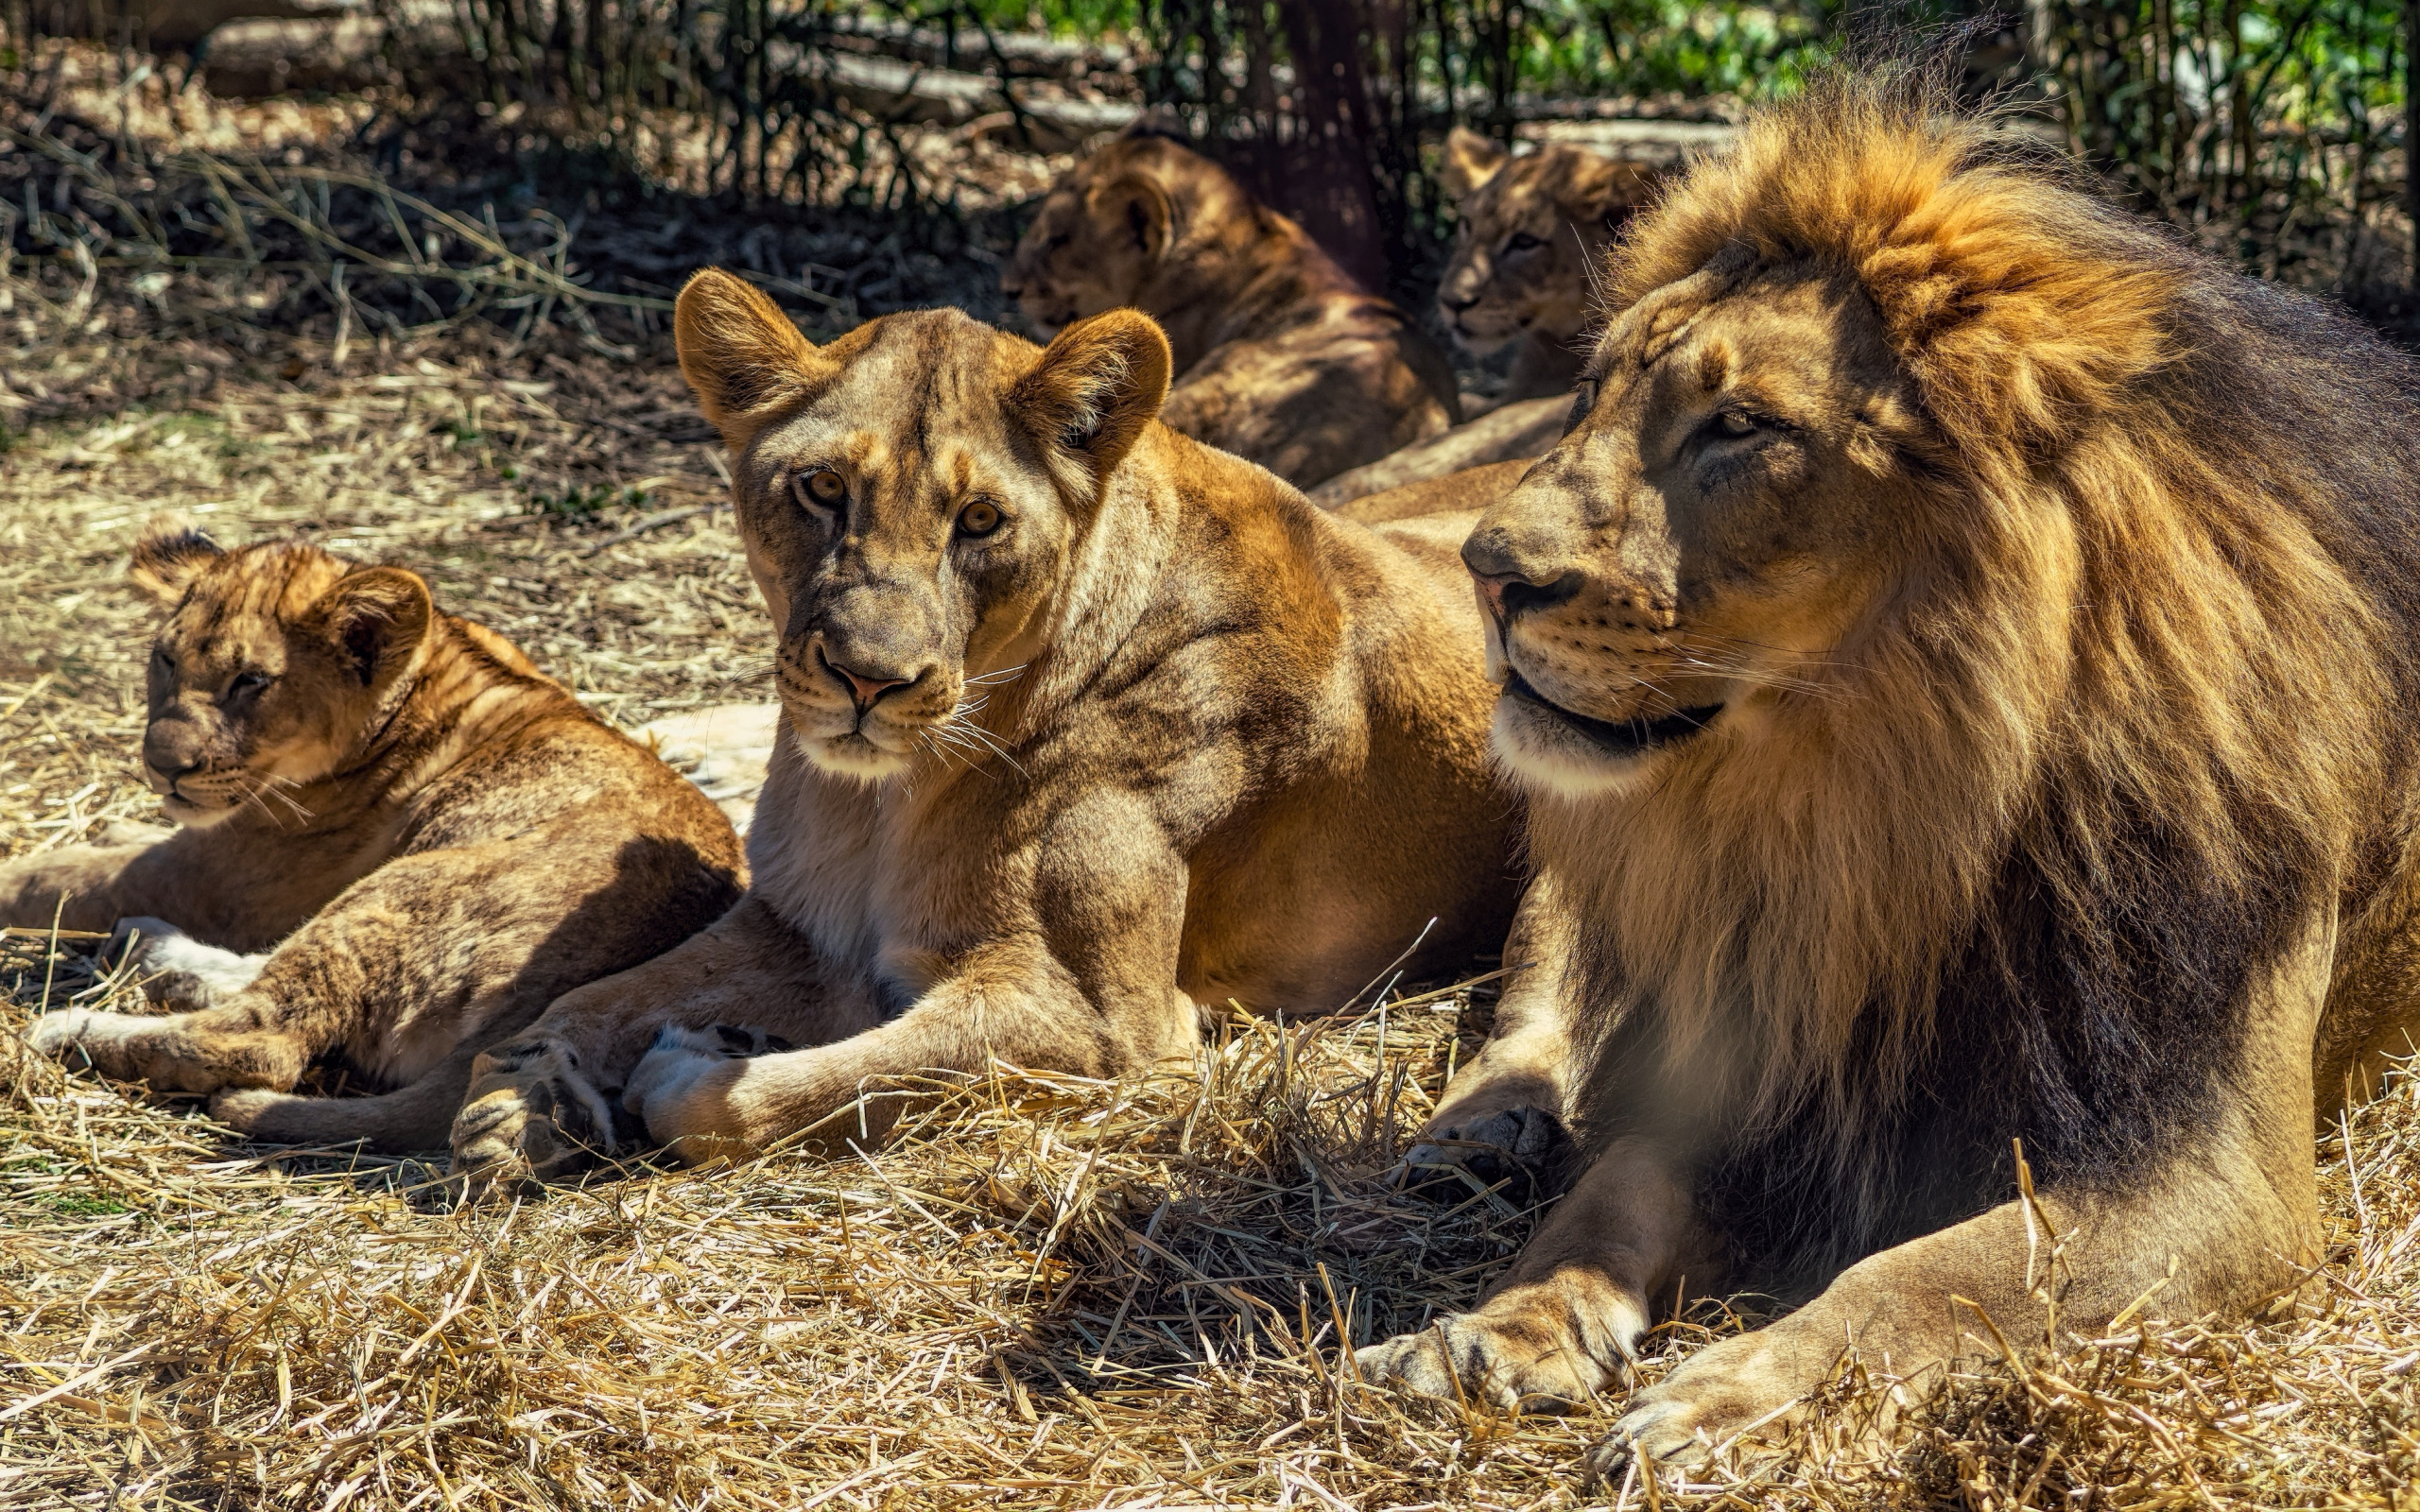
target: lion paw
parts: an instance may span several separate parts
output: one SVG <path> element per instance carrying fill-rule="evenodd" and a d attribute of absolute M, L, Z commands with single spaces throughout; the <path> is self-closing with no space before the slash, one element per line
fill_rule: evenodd
<path fill-rule="evenodd" d="M 451 1130 L 453 1177 L 458 1194 L 473 1200 L 499 1190 L 566 1179 L 610 1156 L 618 1141 L 619 1125 L 611 1097 L 596 1088 L 579 1069 L 577 1053 L 554 1040 L 536 1038 L 483 1052 L 475 1064 L 471 1084 Z"/>
<path fill-rule="evenodd" d="M 1621 1385 L 1625 1370 L 1608 1368 L 1584 1355 L 1561 1329 L 1528 1319 L 1491 1319 L 1480 1313 L 1443 1317 L 1426 1331 L 1400 1335 L 1356 1351 L 1355 1365 L 1364 1382 L 1431 1397 L 1482 1404 L 1498 1411 L 1559 1412 L 1572 1409 Z"/>
<path fill-rule="evenodd" d="M 267 962 L 267 954 L 246 955 L 204 945 L 163 919 L 129 916 L 118 920 L 104 952 L 104 959 L 133 965 L 147 998 L 195 1009 L 211 1007 L 251 986 Z"/>
<path fill-rule="evenodd" d="M 716 1025 L 700 1029 L 666 1025 L 658 1031 L 648 1050 L 628 1080 L 623 1096 L 625 1109 L 643 1120 L 649 1138 L 669 1148 L 683 1160 L 695 1161 L 723 1152 L 730 1142 L 724 1100 L 738 1062 L 795 1048 L 788 1041 L 752 1027 Z"/>
<path fill-rule="evenodd" d="M 1654 1386 L 1636 1394 L 1610 1435 L 1589 1456 L 1589 1469 L 1600 1477 L 1617 1476 L 1632 1459 L 1652 1462 L 1674 1460 L 1698 1450 L 1710 1450 L 1754 1431 L 1785 1426 L 1802 1401 L 1822 1384 L 1822 1372 L 1791 1367 L 1795 1351 L 1775 1347 L 1764 1331 L 1728 1339 L 1702 1350 Z"/>
<path fill-rule="evenodd" d="M 1560 1185 L 1577 1148 L 1561 1118 L 1542 1108 L 1524 1107 L 1484 1113 L 1430 1130 L 1402 1159 L 1395 1177 L 1399 1183 L 1419 1183 L 1425 1171 L 1457 1167 L 1486 1187 L 1506 1184 L 1506 1194 L 1519 1200 L 1546 1196 Z"/>

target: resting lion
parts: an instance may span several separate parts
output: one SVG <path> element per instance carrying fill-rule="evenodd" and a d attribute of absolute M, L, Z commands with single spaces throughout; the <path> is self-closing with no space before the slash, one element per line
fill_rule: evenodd
<path fill-rule="evenodd" d="M 1490 603 L 1496 749 L 1529 792 L 1535 878 L 1505 957 L 1520 967 L 1490 1044 L 1449 1091 L 1436 1132 L 1510 1128 L 1568 1111 L 1589 1164 L 1490 1300 L 1361 1354 L 1364 1376 L 1472 1400 L 1578 1400 L 1624 1388 L 1633 1349 L 1676 1300 L 1749 1290 L 1799 1305 L 1765 1328 L 1710 1346 L 1631 1400 L 1602 1458 L 1677 1455 L 1790 1411 L 1852 1345 L 1870 1366 L 1924 1383 L 1989 1332 L 2038 1330 L 2051 1242 L 2064 1239 L 2059 1318 L 2088 1336 L 2124 1315 L 2242 1314 L 2316 1258 L 2314 1127 L 2409 1046 L 2420 998 L 2420 369 L 2316 301 L 2239 277 L 1888 77 L 1832 79 L 1755 119 L 1734 154 L 1695 169 L 1633 233 L 1571 434 L 1485 516 L 1463 551 Z"/>
<path fill-rule="evenodd" d="M 1159 418 L 1176 430 L 1255 462 L 1304 488 L 1450 428 L 1460 417 L 1458 388 L 1448 361 L 1397 305 L 1362 288 L 1293 222 L 1257 202 L 1225 169 L 1146 129 L 1118 138 L 1067 173 L 1049 192 L 1003 275 L 1003 288 L 1040 332 L 1052 333 L 1079 318 L 1122 306 L 1138 308 L 1160 321 L 1173 352 L 1174 384 Z"/>
<path fill-rule="evenodd" d="M 1457 238 L 1437 296 L 1438 312 L 1458 343 L 1477 356 L 1489 356 L 1517 343 L 1500 404 L 1567 395 L 1581 372 L 1592 314 L 1592 270 L 1599 266 L 1627 221 L 1651 198 L 1663 178 L 1657 169 L 1613 159 L 1569 143 L 1550 144 L 1519 158 L 1464 128 L 1456 127 L 1445 143 L 1442 178 L 1458 217 Z"/>
<path fill-rule="evenodd" d="M 879 1132 L 892 1104 L 851 1105 L 923 1072 L 978 1072 L 994 1057 L 1028 1068 L 1110 1077 L 1195 1049 L 1203 1016 L 1229 1004 L 1314 1012 L 1342 1005 L 1401 956 L 1415 974 L 1498 943 L 1511 913 L 1513 804 L 1491 775 L 1478 606 L 1455 553 L 1475 516 L 1451 514 L 1371 531 L 1326 516 L 1269 472 L 1155 423 L 1170 359 L 1157 326 L 1132 310 L 1076 321 L 1044 351 L 948 310 L 886 316 L 819 350 L 746 283 L 706 271 L 680 296 L 675 324 L 683 369 L 731 450 L 738 530 L 777 631 L 782 731 L 750 835 L 753 890 L 728 917 L 656 961 L 565 996 L 523 1038 L 482 1059 L 456 1132 L 458 1171 L 562 1173 L 577 1156 L 522 1139 L 531 1107 L 596 1101 L 617 1085 L 652 1137 L 687 1158 L 752 1151 L 802 1133 L 827 1147 Z"/>
<path fill-rule="evenodd" d="M 1448 430 L 1333 476 L 1311 490 L 1314 501 L 1331 508 L 1376 492 L 1496 462 L 1542 456 L 1560 436 L 1582 359 L 1590 297 L 1589 269 L 1601 262 L 1621 228 L 1661 181 L 1659 171 L 1562 143 L 1519 158 L 1459 126 L 1447 136 L 1443 179 L 1461 220 L 1453 254 L 1440 284 L 1437 309 L 1461 346 L 1483 357 L 1518 342 L 1506 386 L 1495 407 Z"/>
<path fill-rule="evenodd" d="M 403 1151 L 442 1144 L 479 1048 L 527 1024 L 562 991 L 645 960 L 714 919 L 737 897 L 742 856 L 730 826 L 709 799 L 640 747 L 603 724 L 491 630 L 436 611 L 422 579 L 401 568 L 358 566 L 310 545 L 272 541 L 228 552 L 172 518 L 147 530 L 132 555 L 134 583 L 172 610 L 151 647 L 143 771 L 181 829 L 157 844 L 68 848 L 0 865 L 0 924 L 128 933 L 153 990 L 186 1011 L 158 1017 L 65 1009 L 37 1020 L 30 1040 L 37 1050 L 166 1091 L 215 1093 L 213 1115 L 257 1139 L 292 1143 L 361 1140 Z M 320 1099 L 286 1094 L 309 1063 L 332 1054 L 388 1094 Z M 580 1138 L 611 1144 L 611 1116 L 583 1126 L 584 1108 L 561 1110 Z"/>

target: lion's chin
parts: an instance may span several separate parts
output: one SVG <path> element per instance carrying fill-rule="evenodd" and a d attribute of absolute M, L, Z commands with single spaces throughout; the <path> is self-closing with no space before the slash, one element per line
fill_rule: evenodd
<path fill-rule="evenodd" d="M 214 805 L 198 803 L 173 792 L 162 796 L 163 808 L 173 822 L 182 828 L 198 830 L 209 828 L 224 821 L 233 815 L 242 804 L 235 801 Z"/>
<path fill-rule="evenodd" d="M 872 742 L 862 734 L 855 731 L 833 737 L 819 737 L 804 734 L 797 736 L 798 748 L 809 763 L 823 772 L 871 784 L 879 783 L 905 773 L 913 763 L 910 754 L 890 750 Z"/>
<path fill-rule="evenodd" d="M 1512 777 L 1545 792 L 1574 799 L 1617 796 L 1643 783 L 1657 764 L 1655 758 L 1696 738 L 1723 710 L 1721 703 L 1692 708 L 1654 720 L 1604 721 L 1574 713 L 1546 700 L 1517 673 L 1512 673 L 1497 702 L 1492 730 L 1494 749 Z"/>

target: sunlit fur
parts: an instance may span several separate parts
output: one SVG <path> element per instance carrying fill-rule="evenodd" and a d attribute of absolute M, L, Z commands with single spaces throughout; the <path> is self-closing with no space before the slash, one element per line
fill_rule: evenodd
<path fill-rule="evenodd" d="M 1992 949 L 1996 887 L 2016 869 L 2033 876 L 2066 917 L 2117 919 L 2146 904 L 2124 889 L 2164 876 L 2207 890 L 2252 932 L 2274 928 L 2282 869 L 2308 889 L 2351 868 L 2409 739 L 2393 713 L 2409 630 L 2380 614 L 2379 542 L 2363 503 L 2407 487 L 2411 403 L 2368 338 L 2176 249 L 2161 233 L 2040 164 L 2012 160 L 1984 122 L 1932 111 L 1882 85 L 1834 80 L 1797 104 L 1762 113 L 1732 155 L 1701 166 L 1639 224 L 1615 271 L 1604 363 L 1792 264 L 1846 272 L 1870 301 L 1915 400 L 1917 427 L 1858 450 L 1875 478 L 1914 490 L 1886 578 L 1839 644 L 1759 668 L 1788 685 L 1745 720 L 1654 758 L 1653 780 L 1587 799 L 1548 781 L 1532 813 L 1535 850 L 1582 888 L 1607 965 L 1653 1005 L 1667 1051 L 1708 1091 L 1726 1086 L 1748 1139 L 1820 1108 L 1846 1158 L 1854 1129 L 1891 1113 L 1953 1004 L 1938 990 L 1959 954 Z"/>

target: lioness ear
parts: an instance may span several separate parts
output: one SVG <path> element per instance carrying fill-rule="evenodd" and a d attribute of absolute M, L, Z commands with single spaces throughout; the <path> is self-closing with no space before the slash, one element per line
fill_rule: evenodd
<path fill-rule="evenodd" d="M 1114 180 L 1101 191 L 1101 201 L 1110 214 L 1121 220 L 1147 260 L 1155 263 L 1165 255 L 1173 238 L 1173 208 L 1167 193 L 1158 182 L 1143 175 L 1130 174 Z"/>
<path fill-rule="evenodd" d="M 1165 335 L 1150 318 L 1132 309 L 1116 309 L 1071 324 L 1048 345 L 1034 367 L 1011 387 L 1008 402 L 1049 452 L 1082 459 L 1096 481 L 1107 478 L 1158 413 L 1168 387 L 1172 356 Z"/>
<path fill-rule="evenodd" d="M 1450 130 L 1443 148 L 1440 180 L 1446 193 L 1458 202 L 1493 178 L 1509 157 L 1506 149 L 1459 124 Z"/>
<path fill-rule="evenodd" d="M 140 592 L 161 605 L 173 605 L 182 598 L 195 576 L 209 563 L 223 555 L 223 549 L 182 514 L 166 513 L 154 517 L 146 526 L 133 550 L 128 576 Z"/>
<path fill-rule="evenodd" d="M 426 585 L 414 574 L 394 567 L 372 567 L 351 572 L 320 596 L 311 608 L 322 633 L 364 687 L 374 685 L 402 668 L 428 633 L 435 611 Z"/>
<path fill-rule="evenodd" d="M 693 276 L 679 296 L 674 314 L 679 364 L 705 416 L 735 448 L 754 434 L 764 411 L 804 390 L 820 373 L 822 364 L 814 348 L 768 295 L 721 269 L 705 269 Z"/>

